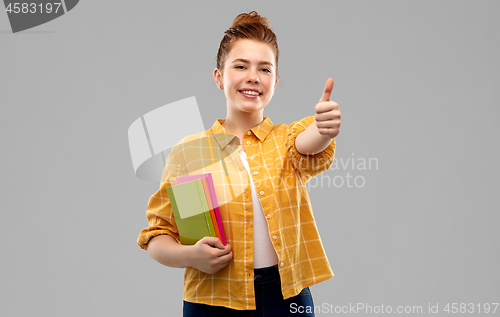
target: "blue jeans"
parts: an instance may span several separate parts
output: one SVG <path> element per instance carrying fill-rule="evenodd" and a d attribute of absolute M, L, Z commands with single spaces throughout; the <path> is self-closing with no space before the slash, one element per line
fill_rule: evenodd
<path fill-rule="evenodd" d="M 184 301 L 183 312 L 183 317 L 222 317 L 226 316 L 235 317 L 245 316 L 252 317 L 272 317 L 301 316 L 314 317 L 314 307 L 312 297 L 308 287 L 303 289 L 298 295 L 284 300 L 281 291 L 281 283 L 277 264 L 276 266 L 256 269 L 254 271 L 255 278 L 254 282 L 256 302 L 256 310 L 249 310 L 245 311 L 232 309 L 220 306 L 213 306 L 202 304 L 188 302 Z"/>

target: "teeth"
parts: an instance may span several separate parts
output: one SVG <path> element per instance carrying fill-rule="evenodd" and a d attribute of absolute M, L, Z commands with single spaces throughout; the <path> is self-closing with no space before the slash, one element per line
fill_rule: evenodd
<path fill-rule="evenodd" d="M 255 95 L 261 95 L 257 92 L 253 91 L 240 91 L 244 94 Z"/>

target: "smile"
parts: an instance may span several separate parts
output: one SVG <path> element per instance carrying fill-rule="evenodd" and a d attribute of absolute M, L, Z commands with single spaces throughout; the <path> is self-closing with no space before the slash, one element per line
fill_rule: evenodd
<path fill-rule="evenodd" d="M 243 94 L 250 95 L 258 96 L 261 94 L 255 91 L 241 91 L 239 92 Z"/>

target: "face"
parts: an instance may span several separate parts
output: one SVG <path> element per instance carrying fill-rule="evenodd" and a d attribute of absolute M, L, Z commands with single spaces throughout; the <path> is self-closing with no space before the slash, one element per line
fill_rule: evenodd
<path fill-rule="evenodd" d="M 275 59 L 275 55 L 270 45 L 252 40 L 240 39 L 232 43 L 232 47 L 226 58 L 222 73 L 216 68 L 214 72 L 214 77 L 217 83 L 221 83 L 225 94 L 228 108 L 231 111 L 238 111 L 250 113 L 261 111 L 270 101 L 273 95 L 277 81 Z"/>

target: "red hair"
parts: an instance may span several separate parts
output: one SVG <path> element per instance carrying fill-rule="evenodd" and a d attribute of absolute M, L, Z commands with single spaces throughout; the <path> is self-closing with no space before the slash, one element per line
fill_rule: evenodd
<path fill-rule="evenodd" d="M 239 39 L 250 39 L 269 44 L 274 51 L 275 57 L 276 71 L 278 68 L 279 51 L 276 36 L 269 24 L 268 19 L 259 15 L 255 10 L 248 13 L 242 13 L 237 16 L 233 22 L 232 26 L 226 31 L 219 48 L 216 59 L 217 67 L 222 73 L 225 61 L 225 60 L 231 49 L 232 43 Z"/>

